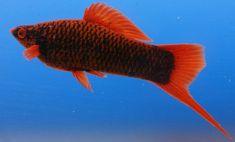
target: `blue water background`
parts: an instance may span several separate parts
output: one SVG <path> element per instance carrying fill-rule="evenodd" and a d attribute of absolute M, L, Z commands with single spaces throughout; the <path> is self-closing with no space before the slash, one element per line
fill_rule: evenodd
<path fill-rule="evenodd" d="M 40 0 L 36 1 L 28 0 L 21 1 L 13 0 L 0 0 L 0 108 L 0 142 L 35 142 L 39 141 L 50 142 L 100 141 L 147 141 L 152 142 L 156 141 L 177 142 L 199 141 L 204 142 L 228 141 L 221 133 L 190 109 L 169 96 L 154 85 L 142 80 L 111 75 L 104 79 L 89 75 L 89 79 L 94 89 L 94 93 L 87 91 L 72 77 L 71 73 L 63 72 L 49 68 L 36 59 L 29 62 L 21 55 L 24 49 L 13 37 L 9 31 L 14 26 L 37 23 L 50 20 L 70 18 L 82 18 L 84 10 L 94 1 L 88 0 L 84 1 L 72 0 Z M 154 44 L 167 43 L 199 43 L 205 46 L 205 54 L 207 65 L 190 87 L 191 92 L 195 99 L 209 112 L 235 138 L 235 17 L 235 0 L 179 0 L 175 1 L 171 0 L 128 0 L 100 1 L 119 9 L 127 16 L 150 37 L 154 40 Z"/>

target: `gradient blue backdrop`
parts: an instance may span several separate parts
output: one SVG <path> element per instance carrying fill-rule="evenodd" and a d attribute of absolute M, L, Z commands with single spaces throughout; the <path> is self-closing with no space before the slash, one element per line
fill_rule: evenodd
<path fill-rule="evenodd" d="M 139 141 L 143 142 L 148 141 L 191 142 L 228 141 L 223 135 L 189 108 L 175 100 L 159 89 L 145 81 L 141 80 L 110 75 L 105 80 L 89 75 L 90 82 L 93 86 L 94 94 L 86 90 L 68 73 L 57 71 L 44 65 L 36 59 L 29 62 L 22 56 L 23 48 L 13 37 L 9 31 L 12 27 L 24 24 L 31 24 L 55 19 L 76 18 L 81 18 L 85 8 L 95 1 L 88 0 L 84 1 L 72 0 L 40 0 L 36 1 L 30 0 L 19 1 L 15 0 L 0 0 L 0 75 L 0 142 L 19 142 L 54 141 L 58 142 L 89 141 Z M 207 65 L 190 87 L 191 92 L 196 100 L 207 110 L 235 137 L 235 61 L 234 57 L 235 49 L 235 0 L 175 0 L 144 0 L 100 0 L 120 10 L 148 35 L 153 39 L 155 44 L 164 43 L 199 43 L 205 46 L 205 54 Z"/>

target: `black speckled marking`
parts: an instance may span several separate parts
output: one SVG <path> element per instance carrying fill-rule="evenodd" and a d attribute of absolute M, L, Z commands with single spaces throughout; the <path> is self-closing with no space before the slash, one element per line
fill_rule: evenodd
<path fill-rule="evenodd" d="M 169 52 L 151 45 L 138 41 L 129 39 L 122 35 L 102 26 L 94 24 L 81 20 L 64 20 L 62 21 L 57 21 L 39 24 L 37 25 L 42 32 L 42 37 L 40 43 L 42 55 L 38 58 L 43 62 L 52 67 L 68 71 L 81 70 L 85 70 L 89 71 L 93 70 L 115 74 L 124 75 L 153 81 L 157 83 L 164 84 L 168 83 L 170 80 L 170 75 L 174 67 L 174 56 Z"/>

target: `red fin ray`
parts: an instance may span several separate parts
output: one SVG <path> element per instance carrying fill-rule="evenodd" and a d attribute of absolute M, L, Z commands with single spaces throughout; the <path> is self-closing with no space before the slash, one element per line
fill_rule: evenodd
<path fill-rule="evenodd" d="M 24 57 L 28 60 L 32 60 L 34 58 L 39 56 L 40 55 L 39 46 L 40 45 L 34 45 L 28 48 L 24 51 Z"/>
<path fill-rule="evenodd" d="M 76 72 L 72 72 L 74 77 L 87 89 L 92 92 L 93 91 L 88 79 L 85 73 L 86 72 L 80 71 L 74 71 Z"/>
<path fill-rule="evenodd" d="M 195 111 L 215 127 L 220 131 L 227 137 L 231 139 L 233 139 L 220 124 L 202 107 L 195 101 L 188 90 L 188 87 L 192 81 L 203 68 L 204 68 L 205 64 L 203 55 L 203 51 L 201 46 L 196 44 L 177 44 L 175 45 L 158 45 L 158 47 L 164 49 L 173 53 L 175 60 L 175 68 L 174 68 L 170 77 L 170 82 L 167 84 L 162 85 L 164 84 L 153 83 L 158 86 L 170 95 L 191 108 Z"/>
<path fill-rule="evenodd" d="M 83 19 L 90 22 L 102 25 L 118 33 L 120 33 L 131 39 L 133 39 L 145 41 L 153 41 L 148 37 L 125 16 L 117 10 L 102 3 L 94 3 L 96 4 L 92 4 L 89 8 L 86 8 Z"/>
<path fill-rule="evenodd" d="M 95 75 L 99 77 L 105 78 L 106 76 L 104 73 L 96 71 L 88 71 L 88 73 Z"/>

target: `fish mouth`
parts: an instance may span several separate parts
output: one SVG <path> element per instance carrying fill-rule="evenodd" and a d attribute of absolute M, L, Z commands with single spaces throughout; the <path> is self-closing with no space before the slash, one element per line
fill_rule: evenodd
<path fill-rule="evenodd" d="M 27 48 L 27 44 L 22 40 L 18 38 L 17 33 L 19 27 L 12 27 L 14 28 L 10 29 L 10 32 L 17 41 L 26 48 Z"/>
<path fill-rule="evenodd" d="M 17 27 L 13 27 L 15 28 L 10 29 L 10 33 L 16 38 L 17 38 Z"/>
<path fill-rule="evenodd" d="M 13 35 L 14 31 L 18 28 L 17 27 L 13 27 L 15 28 L 10 29 L 10 31 Z"/>

